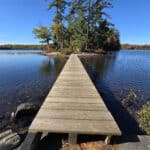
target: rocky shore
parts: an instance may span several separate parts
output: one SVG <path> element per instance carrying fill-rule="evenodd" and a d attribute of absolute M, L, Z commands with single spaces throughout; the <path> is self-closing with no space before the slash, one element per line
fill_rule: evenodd
<path fill-rule="evenodd" d="M 25 138 L 27 134 L 29 125 L 30 125 L 38 110 L 39 110 L 40 104 L 28 103 L 22 103 L 17 107 L 15 112 L 12 112 L 10 116 L 6 116 L 8 117 L 0 123 L 0 150 L 10 150 L 15 148 L 19 146 Z M 5 118 L 1 118 L 1 120 L 3 119 Z"/>

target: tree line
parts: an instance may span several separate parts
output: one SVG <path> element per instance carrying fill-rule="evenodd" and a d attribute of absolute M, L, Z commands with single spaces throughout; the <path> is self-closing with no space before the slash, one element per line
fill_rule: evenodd
<path fill-rule="evenodd" d="M 72 51 L 81 51 L 104 50 L 106 51 L 111 50 L 119 50 L 120 48 L 119 32 L 118 31 L 113 24 L 109 21 L 110 16 L 105 12 L 106 8 L 112 8 L 112 5 L 111 0 L 50 0 L 48 8 L 48 10 L 52 12 L 55 11 L 52 24 L 50 27 L 45 26 L 41 26 L 33 29 L 33 33 L 34 33 L 36 38 L 40 39 L 41 44 L 42 43 L 46 43 L 48 45 L 50 44 L 50 40 L 55 49 L 60 50 L 68 49 Z"/>
<path fill-rule="evenodd" d="M 4 45 L 0 45 L 0 49 L 3 50 L 7 49 L 14 50 L 14 49 L 17 50 L 21 50 L 19 49 L 26 50 L 42 50 L 46 47 L 43 45 L 31 45 L 17 44 L 12 44 L 14 45 L 10 44 L 6 44 Z M 121 49 L 124 50 L 150 50 L 150 45 L 145 45 L 147 44 L 143 45 L 129 44 L 121 44 Z"/>
<path fill-rule="evenodd" d="M 0 49 L 3 50 L 15 50 L 13 49 L 17 50 L 21 50 L 19 49 L 24 50 L 39 50 L 43 49 L 43 46 L 41 45 L 30 45 L 16 44 L 11 45 L 13 44 L 6 44 L 4 45 L 0 45 Z"/>
<path fill-rule="evenodd" d="M 145 44 L 145 45 L 129 44 L 122 44 L 121 47 L 122 50 L 150 50 L 150 45 Z"/>

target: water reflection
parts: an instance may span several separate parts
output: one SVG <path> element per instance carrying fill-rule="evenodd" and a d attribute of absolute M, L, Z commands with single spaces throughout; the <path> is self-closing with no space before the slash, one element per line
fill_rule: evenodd
<path fill-rule="evenodd" d="M 53 67 L 53 64 L 51 64 L 51 61 L 50 61 L 51 59 L 49 59 L 43 62 L 40 68 L 40 71 L 43 75 L 48 76 L 50 74 Z M 52 60 L 53 60 L 53 59 Z"/>
<path fill-rule="evenodd" d="M 35 52 L 34 50 L 34 53 L 30 53 L 26 54 L 21 54 L 21 55 L 17 53 L 16 55 L 8 54 L 10 55 L 7 54 L 8 50 L 7 52 L 2 54 L 0 52 L 0 119 L 3 118 L 2 120 L 13 111 L 14 111 L 17 106 L 21 103 L 26 102 L 31 102 L 42 103 L 44 99 L 49 91 L 58 75 L 62 68 L 66 60 L 65 58 L 58 58 L 45 56 Z"/>
<path fill-rule="evenodd" d="M 120 51 L 119 53 L 115 53 L 111 55 L 86 57 L 82 58 L 81 59 L 86 69 L 95 85 L 102 96 L 108 108 L 111 112 L 116 120 L 121 129 L 123 133 L 130 134 L 140 134 L 142 133 L 138 126 L 138 125 L 134 117 L 129 114 L 127 110 L 122 105 L 121 101 L 126 97 L 127 97 L 128 92 L 132 90 L 138 95 L 138 99 L 132 109 L 139 110 L 144 102 L 150 100 L 150 95 L 149 91 L 150 87 L 150 51 Z"/>
<path fill-rule="evenodd" d="M 56 56 L 55 59 L 52 57 L 47 58 L 47 60 L 44 60 L 40 68 L 41 75 L 42 74 L 46 76 L 50 76 L 49 75 L 56 77 L 57 77 L 60 72 L 61 69 L 64 65 L 66 61 L 66 58 L 65 58 L 61 56 Z"/>
<path fill-rule="evenodd" d="M 109 58 L 110 59 L 106 59 L 105 57 L 94 56 L 88 57 L 82 57 L 81 59 L 83 63 L 87 68 L 87 70 L 91 77 L 94 82 L 96 82 L 96 80 L 101 79 L 101 81 L 106 74 L 107 74 L 107 70 L 113 66 L 113 63 L 114 65 L 116 59 L 115 58 L 117 57 L 117 53 L 116 55 L 112 55 L 108 56 Z"/>

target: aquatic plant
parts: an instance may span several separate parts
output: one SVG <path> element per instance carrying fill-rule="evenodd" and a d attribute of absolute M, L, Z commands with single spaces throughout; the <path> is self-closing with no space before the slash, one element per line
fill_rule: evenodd
<path fill-rule="evenodd" d="M 131 89 L 128 94 L 127 97 L 122 100 L 122 102 L 123 106 L 129 108 L 127 107 L 132 107 L 136 102 L 137 96 L 135 92 Z"/>
<path fill-rule="evenodd" d="M 144 104 L 142 108 L 138 113 L 139 121 L 139 125 L 146 133 L 150 135 L 150 102 L 145 104 Z"/>

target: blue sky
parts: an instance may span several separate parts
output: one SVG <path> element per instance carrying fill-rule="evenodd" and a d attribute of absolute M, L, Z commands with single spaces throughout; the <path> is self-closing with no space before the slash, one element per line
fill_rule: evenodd
<path fill-rule="evenodd" d="M 8 43 L 13 44 L 37 44 L 39 40 L 35 39 L 34 40 L 34 35 L 32 34 L 32 30 L 34 27 L 38 27 L 40 25 L 46 25 L 50 26 L 51 25 L 53 13 L 47 10 L 48 2 L 50 0 L 0 0 L 0 44 Z M 111 22 L 115 24 L 116 28 L 120 31 L 121 41 L 122 43 L 143 44 L 150 44 L 150 0 L 113 0 L 113 8 L 106 11 L 111 15 Z"/>

